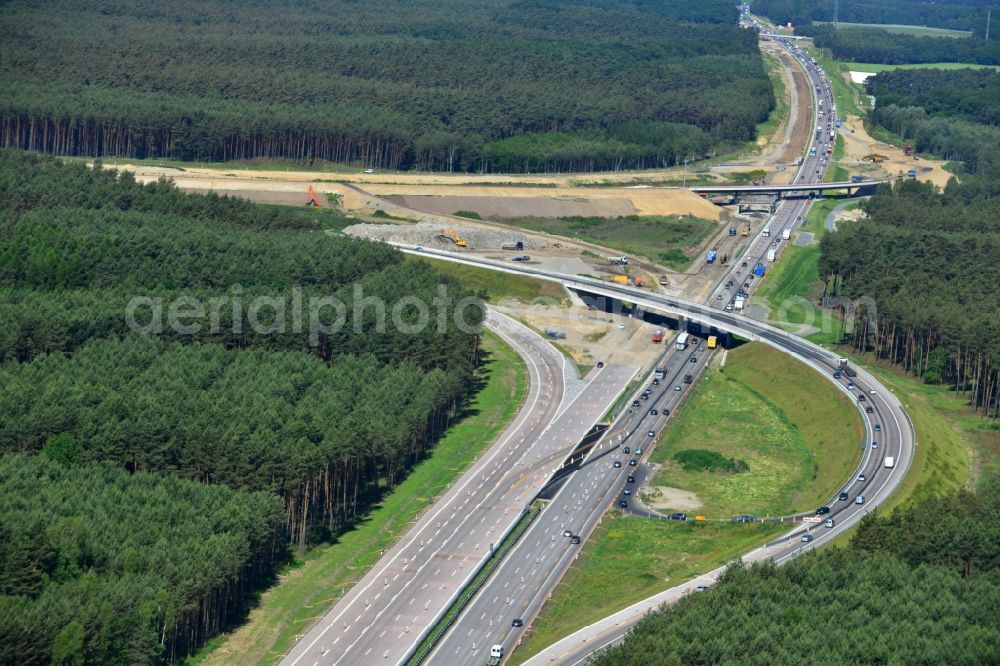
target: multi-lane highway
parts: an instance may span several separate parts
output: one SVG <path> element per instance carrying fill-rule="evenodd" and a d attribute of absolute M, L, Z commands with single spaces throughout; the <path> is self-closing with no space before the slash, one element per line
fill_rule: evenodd
<path fill-rule="evenodd" d="M 901 406 L 889 392 L 863 371 L 852 377 L 837 372 L 838 360 L 832 353 L 780 330 L 733 312 L 737 295 L 750 296 L 759 281 L 750 273 L 757 263 L 769 265 L 768 252 L 781 253 L 786 228 L 789 236 L 800 224 L 810 202 L 787 200 L 781 206 L 715 288 L 707 306 L 590 279 L 519 267 L 515 269 L 495 262 L 433 252 L 454 261 L 557 280 L 580 293 L 620 299 L 656 311 L 762 341 L 790 353 L 827 376 L 857 401 L 867 428 L 862 463 L 856 474 L 823 510 L 819 523 L 803 523 L 783 538 L 745 555 L 747 562 L 768 559 L 780 563 L 827 540 L 854 524 L 865 513 L 886 498 L 900 481 L 913 456 L 913 431 Z M 639 421 L 606 438 L 607 445 L 623 447 L 610 454 L 592 453 L 582 470 L 570 477 L 540 518 L 431 655 L 431 663 L 458 664 L 483 662 L 490 645 L 500 643 L 509 649 L 538 611 L 546 592 L 554 586 L 575 554 L 575 546 L 563 532 L 588 535 L 608 501 L 626 501 L 628 464 L 619 469 L 601 462 L 629 445 L 637 466 L 643 464 L 633 451 L 649 435 L 641 419 L 646 419 L 655 436 L 665 417 L 661 408 L 671 403 L 663 392 L 684 394 L 686 385 L 662 382 L 648 404 L 662 404 L 655 418 L 640 398 Z M 667 591 L 569 637 L 538 656 L 532 663 L 574 663 L 601 646 L 616 642 L 648 609 L 675 599 L 697 585 L 713 582 L 717 573 Z M 814 86 L 813 107 L 823 98 L 830 113 L 827 126 L 819 125 L 808 155 L 803 160 L 795 180 L 805 182 L 821 180 L 828 165 L 826 147 L 832 143 L 833 105 L 828 86 L 820 71 L 801 54 L 796 52 Z M 700 369 L 705 358 L 684 352 L 671 359 L 671 368 L 694 360 L 691 368 Z M 569 527 L 565 519 L 570 516 L 582 527 Z M 885 467 L 885 456 L 894 458 L 893 467 Z"/>
<path fill-rule="evenodd" d="M 427 628 L 433 626 L 490 553 L 491 544 L 498 544 L 517 521 L 524 507 L 544 484 L 547 477 L 577 441 L 605 413 L 635 375 L 637 368 L 609 365 L 586 381 L 579 380 L 569 362 L 538 334 L 507 317 L 490 310 L 486 323 L 521 355 L 529 370 L 530 392 L 520 413 L 499 439 L 344 597 L 300 639 L 282 663 L 289 666 L 381 663 L 398 664 L 414 649 Z"/>

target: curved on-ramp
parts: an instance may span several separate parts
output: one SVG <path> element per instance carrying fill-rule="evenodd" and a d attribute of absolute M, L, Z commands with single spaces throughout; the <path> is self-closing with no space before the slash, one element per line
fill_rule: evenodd
<path fill-rule="evenodd" d="M 853 391 L 846 387 L 847 377 L 837 381 L 832 375 L 839 360 L 833 352 L 771 325 L 701 304 L 589 278 L 567 275 L 451 253 L 399 245 L 403 252 L 494 270 L 558 282 L 569 288 L 627 301 L 665 314 L 766 343 L 804 362 L 853 397 L 856 391 L 863 392 L 881 422 L 880 449 L 872 449 L 869 444 L 875 434 L 872 421 L 859 400 L 855 401 L 865 423 L 864 453 L 858 472 L 864 471 L 868 477 L 861 487 L 853 478 L 846 481 L 843 489 L 852 496 L 863 493 L 863 504 L 832 503 L 837 519 L 835 528 L 816 531 L 812 541 L 804 543 L 797 538 L 811 527 L 808 523 L 798 525 L 783 537 L 743 555 L 743 561 L 749 563 L 769 560 L 779 564 L 827 542 L 855 524 L 866 514 L 885 501 L 901 482 L 911 464 L 916 443 L 914 430 L 902 404 L 871 374 L 861 369 L 850 380 L 855 386 Z M 525 663 L 531 665 L 580 663 L 597 650 L 620 641 L 630 628 L 650 612 L 666 603 L 672 603 L 699 586 L 712 584 L 724 567 L 720 567 L 693 580 L 652 596 L 576 632 L 554 644 Z M 888 469 L 882 465 L 882 455 L 893 455 L 896 465 Z"/>

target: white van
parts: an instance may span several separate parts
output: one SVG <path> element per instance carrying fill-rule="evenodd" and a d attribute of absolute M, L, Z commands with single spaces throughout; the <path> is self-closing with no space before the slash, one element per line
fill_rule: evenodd
<path fill-rule="evenodd" d="M 884 467 L 887 468 L 893 468 L 894 466 L 894 457 L 890 456 L 886 456 L 884 460 Z"/>

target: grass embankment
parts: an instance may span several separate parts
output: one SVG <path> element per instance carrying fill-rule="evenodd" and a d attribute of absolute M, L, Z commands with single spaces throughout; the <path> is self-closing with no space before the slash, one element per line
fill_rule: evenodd
<path fill-rule="evenodd" d="M 695 217 L 669 216 L 626 216 L 614 218 L 586 217 L 541 218 L 520 218 L 503 220 L 507 224 L 526 229 L 581 240 L 612 248 L 630 256 L 643 257 L 678 271 L 686 270 L 694 259 L 696 249 L 709 233 L 715 230 L 719 223 Z"/>
<path fill-rule="evenodd" d="M 757 134 L 756 147 L 761 150 L 772 143 L 780 142 L 781 137 L 776 136 L 779 131 L 783 131 L 789 119 L 790 111 L 790 102 L 786 84 L 783 74 L 784 68 L 778 57 L 762 50 L 763 59 L 768 76 L 771 82 L 776 104 L 774 109 L 770 113 L 767 120 L 757 126 Z"/>
<path fill-rule="evenodd" d="M 972 31 L 965 31 L 924 26 L 897 24 L 874 24 L 837 22 L 837 29 L 849 29 L 853 28 L 870 29 L 880 29 L 890 33 L 903 34 L 920 37 L 934 37 L 967 38 L 972 36 Z M 825 25 L 831 22 L 813 21 L 817 25 Z"/>
<path fill-rule="evenodd" d="M 416 467 L 357 528 L 340 536 L 335 544 L 316 547 L 282 573 L 279 583 L 262 594 L 259 606 L 251 612 L 248 622 L 231 635 L 220 636 L 191 663 L 212 664 L 273 664 L 315 620 L 374 565 L 381 549 L 387 549 L 400 538 L 419 516 L 502 430 L 521 406 L 527 387 L 526 369 L 515 351 L 487 331 L 483 344 L 490 357 L 481 372 L 486 384 L 469 407 L 468 416 L 454 425 L 435 447 L 431 456 Z"/>
<path fill-rule="evenodd" d="M 844 65 L 846 69 L 851 71 L 875 73 L 899 69 L 937 69 L 952 70 L 972 68 L 975 69 L 991 69 L 1000 70 L 1000 65 L 990 65 L 966 63 L 955 63 L 951 62 L 937 63 L 898 64 L 900 65 L 869 63 L 847 62 Z"/>
<path fill-rule="evenodd" d="M 584 547 L 579 559 L 573 564 L 525 635 L 523 644 L 513 654 L 510 664 L 522 663 L 559 639 L 591 623 L 641 600 L 713 569 L 788 530 L 788 525 L 774 524 L 694 523 L 670 523 L 623 515 L 616 511 L 607 515 Z"/>
<path fill-rule="evenodd" d="M 710 519 L 727 519 L 742 512 L 762 516 L 784 515 L 814 508 L 829 500 L 860 461 L 860 444 L 864 436 L 861 420 L 851 400 L 808 366 L 763 344 L 749 344 L 729 352 L 725 366 L 708 369 L 652 454 L 652 462 L 664 465 L 650 485 L 679 489 L 696 494 L 703 506 L 695 511 Z M 727 459 L 747 462 L 749 471 L 725 474 L 687 470 L 674 458 L 678 453 L 693 449 L 713 450 Z M 665 506 L 666 511 L 686 508 Z"/>
<path fill-rule="evenodd" d="M 531 278 L 434 259 L 407 255 L 407 260 L 431 262 L 438 271 L 456 278 L 472 289 L 483 292 L 488 301 L 496 302 L 502 298 L 515 298 L 526 303 L 532 303 L 539 299 L 554 299 L 557 303 L 566 298 L 566 293 L 558 283 L 545 280 L 536 280 Z"/>

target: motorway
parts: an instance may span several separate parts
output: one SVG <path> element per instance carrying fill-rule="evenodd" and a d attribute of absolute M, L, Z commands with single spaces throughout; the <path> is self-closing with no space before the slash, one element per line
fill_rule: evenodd
<path fill-rule="evenodd" d="M 400 663 L 412 652 L 427 628 L 434 625 L 490 553 L 491 544 L 498 544 L 516 523 L 523 509 L 570 449 L 608 409 L 636 374 L 637 368 L 609 365 L 584 382 L 577 378 L 574 367 L 536 332 L 497 312 L 489 310 L 486 324 L 519 353 L 528 367 L 530 386 L 524 407 L 492 447 L 484 453 L 343 598 L 308 630 L 280 663 L 287 665 L 332 666 L 337 664 Z"/>
<path fill-rule="evenodd" d="M 859 370 L 856 377 L 834 377 L 839 361 L 831 352 L 776 328 L 733 313 L 735 298 L 741 288 L 748 298 L 760 280 L 748 275 L 757 263 L 766 264 L 769 249 L 778 254 L 783 247 L 782 230 L 795 231 L 808 209 L 809 201 L 786 200 L 726 276 L 717 285 L 707 306 L 585 278 L 558 274 L 435 252 L 434 257 L 556 280 L 583 295 L 596 295 L 636 303 L 646 310 L 703 323 L 768 343 L 794 356 L 821 372 L 856 400 L 866 428 L 861 466 L 842 489 L 848 500 L 831 499 L 823 520 L 833 519 L 832 527 L 815 527 L 816 523 L 801 523 L 781 539 L 744 555 L 745 562 L 770 560 L 780 564 L 806 550 L 817 547 L 848 528 L 889 495 L 900 482 L 912 460 L 914 440 L 912 427 L 900 403 L 869 374 Z M 575 555 L 575 546 L 562 536 L 564 528 L 586 537 L 609 502 L 628 498 L 620 494 L 628 466 L 622 471 L 609 466 L 599 450 L 571 477 L 434 651 L 429 662 L 436 664 L 483 664 L 490 645 L 501 642 L 508 650 L 513 647 Z M 650 609 L 675 600 L 700 585 L 711 585 L 721 568 L 691 582 L 675 587 L 584 629 L 544 651 L 528 664 L 579 663 L 596 649 L 617 642 Z M 814 138 L 815 154 L 805 156 L 800 166 L 797 181 L 820 181 L 829 165 L 825 150 L 832 123 L 832 97 L 821 71 L 799 53 L 795 53 L 814 85 L 813 108 L 821 96 L 830 114 Z M 604 438 L 609 446 L 646 445 L 646 425 L 640 421 Z M 669 383 L 663 383 L 647 404 L 668 404 Z M 658 432 L 664 418 L 662 410 L 655 419 L 644 410 L 650 429 Z M 688 353 L 671 356 L 669 374 L 688 360 Z M 701 369 L 707 354 L 694 354 L 692 368 Z M 896 459 L 893 468 L 883 467 L 884 455 Z M 511 627 L 514 617 L 524 621 L 524 627 Z M 800 540 L 809 531 L 810 541 Z"/>

